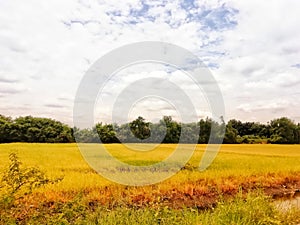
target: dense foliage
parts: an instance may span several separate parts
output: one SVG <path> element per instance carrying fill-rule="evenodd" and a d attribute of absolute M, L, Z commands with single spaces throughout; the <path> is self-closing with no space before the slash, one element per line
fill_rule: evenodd
<path fill-rule="evenodd" d="M 222 138 L 222 131 L 225 130 L 225 134 L 223 143 L 265 143 L 288 144 L 300 144 L 300 123 L 297 124 L 288 118 L 284 117 L 272 120 L 266 124 L 262 124 L 257 122 L 244 122 L 233 119 L 226 124 L 224 122 L 218 123 L 209 118 L 202 119 L 197 123 L 180 123 L 174 120 L 169 116 L 164 116 L 159 122 L 155 123 L 146 122 L 144 118 L 140 117 L 127 124 L 107 124 L 99 123 L 90 129 L 86 129 L 72 128 L 58 121 L 46 118 L 40 118 L 29 116 L 14 119 L 0 115 L 0 143 L 21 142 L 61 143 L 76 142 L 96 143 L 101 141 L 103 143 L 139 143 L 179 143 L 208 143 L 209 139 L 211 144 Z M 210 137 L 211 130 L 213 131 Z"/>
<path fill-rule="evenodd" d="M 0 115 L 0 143 L 19 142 L 30 142 L 53 143 L 66 143 L 74 141 L 73 133 L 72 129 L 68 126 L 58 121 L 46 118 L 40 118 L 29 116 L 21 117 L 14 119 Z"/>
<path fill-rule="evenodd" d="M 243 122 L 234 119 L 230 120 L 227 124 L 223 123 L 218 123 L 209 118 L 202 119 L 197 123 L 187 123 L 183 124 L 173 120 L 170 116 L 165 116 L 157 123 L 153 123 L 145 122 L 144 118 L 140 117 L 133 121 L 127 124 L 117 125 L 119 124 L 105 124 L 99 123 L 92 129 L 74 129 L 74 132 L 77 142 L 99 142 L 99 136 L 103 143 L 116 143 L 121 142 L 129 143 L 133 142 L 160 143 L 178 143 L 179 141 L 182 143 L 195 143 L 197 142 L 201 144 L 208 143 L 214 143 L 222 138 L 222 130 L 225 130 L 225 134 L 223 142 L 227 144 L 244 143 L 264 143 L 287 144 L 300 144 L 300 123 L 296 124 L 291 120 L 285 117 L 272 120 L 266 124 L 262 124 L 257 122 Z M 184 129 L 185 135 L 181 134 Z M 211 131 L 213 130 L 212 134 L 210 137 Z"/>

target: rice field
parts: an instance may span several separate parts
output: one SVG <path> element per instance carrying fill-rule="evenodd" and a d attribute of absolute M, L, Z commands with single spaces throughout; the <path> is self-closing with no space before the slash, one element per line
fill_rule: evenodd
<path fill-rule="evenodd" d="M 35 190 L 32 194 L 21 199 L 19 203 L 25 207 L 28 216 L 35 212 L 34 209 L 46 208 L 51 209 L 56 207 L 58 203 L 64 204 L 74 200 L 79 196 L 85 203 L 92 207 L 101 206 L 115 213 L 119 208 L 126 209 L 153 210 L 165 208 L 176 210 L 194 209 L 199 210 L 214 208 L 220 196 L 226 199 L 234 197 L 241 191 L 245 193 L 258 190 L 262 190 L 271 197 L 283 197 L 295 190 L 300 188 L 300 145 L 271 145 L 267 144 L 249 145 L 223 145 L 213 163 L 204 171 L 199 171 L 198 166 L 207 145 L 197 145 L 192 157 L 182 170 L 173 176 L 159 183 L 155 184 L 137 187 L 118 184 L 111 182 L 94 171 L 83 158 L 77 144 L 43 144 L 13 143 L 13 144 L 0 144 L 0 171 L 4 170 L 9 164 L 8 155 L 13 152 L 17 154 L 24 167 L 34 166 L 39 168 L 52 178 L 64 178 L 61 182 L 44 186 Z M 126 163 L 139 166 L 150 165 L 166 158 L 174 151 L 176 144 L 162 144 L 149 151 L 153 146 L 139 145 L 135 144 L 135 148 L 144 148 L 144 151 L 133 151 L 121 144 L 108 144 L 103 146 L 116 158 Z M 87 148 L 98 147 L 94 144 L 85 144 Z"/>
<path fill-rule="evenodd" d="M 188 164 L 192 170 L 184 170 L 161 184 L 180 181 L 184 182 L 193 180 L 196 181 L 200 179 L 222 179 L 226 177 L 232 177 L 263 176 L 271 173 L 276 174 L 287 175 L 300 172 L 300 145 L 222 145 L 218 155 L 209 168 L 202 172 L 197 170 L 206 145 L 198 145 L 191 159 Z M 15 151 L 25 166 L 37 166 L 51 176 L 64 176 L 64 180 L 60 184 L 53 188 L 59 190 L 80 190 L 84 188 L 100 187 L 113 184 L 96 173 L 95 173 L 84 160 L 76 144 L 39 144 L 17 143 L 15 144 L 4 144 L 0 145 L 0 169 L 4 168 L 8 163 L 8 154 Z M 162 144 L 150 151 L 132 151 L 120 144 L 108 144 L 104 146 L 113 156 L 126 163 L 138 165 L 145 165 L 154 163 L 162 160 L 172 153 L 176 145 L 172 144 Z M 94 144 L 85 144 L 89 146 Z"/>

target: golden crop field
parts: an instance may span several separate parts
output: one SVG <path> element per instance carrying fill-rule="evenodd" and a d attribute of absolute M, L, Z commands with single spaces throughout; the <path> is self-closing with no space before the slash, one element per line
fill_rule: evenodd
<path fill-rule="evenodd" d="M 193 169 L 189 170 L 183 170 L 176 175 L 164 182 L 157 185 L 161 186 L 165 186 L 181 182 L 195 182 L 203 179 L 216 181 L 220 179 L 233 178 L 242 180 L 248 177 L 267 177 L 271 174 L 274 176 L 287 176 L 300 173 L 300 145 L 222 145 L 219 153 L 210 167 L 206 170 L 202 172 L 197 170 L 201 158 L 206 146 L 204 145 L 197 145 L 197 149 L 188 164 Z M 51 190 L 78 191 L 84 188 L 92 188 L 105 186 L 114 184 L 94 172 L 84 160 L 76 144 L 37 144 L 19 143 L 17 144 L 4 144 L 0 145 L 0 149 L 1 169 L 7 165 L 9 153 L 16 152 L 22 162 L 28 166 L 37 166 L 53 177 L 64 176 L 63 181 L 51 188 Z M 176 145 L 172 144 L 161 144 L 155 150 L 142 152 L 132 151 L 120 144 L 108 144 L 104 146 L 116 157 L 123 161 L 128 163 L 141 162 L 145 164 L 159 161 L 171 154 Z M 85 144 L 89 146 L 94 144 Z"/>
<path fill-rule="evenodd" d="M 39 168 L 52 178 L 64 177 L 62 181 L 55 184 L 50 184 L 35 190 L 31 195 L 25 196 L 22 200 L 25 207 L 39 208 L 41 203 L 51 208 L 57 202 L 68 202 L 80 195 L 91 205 L 100 205 L 112 209 L 116 207 L 123 207 L 130 208 L 135 207 L 154 208 L 162 206 L 177 209 L 188 207 L 195 207 L 199 209 L 209 208 L 215 204 L 219 196 L 234 196 L 241 190 L 246 192 L 259 189 L 271 196 L 282 196 L 300 187 L 300 145 L 269 145 L 265 144 L 253 145 L 223 145 L 213 163 L 204 171 L 199 171 L 198 166 L 205 149 L 206 145 L 198 145 L 191 159 L 183 169 L 170 178 L 157 184 L 138 187 L 133 187 L 116 184 L 104 178 L 91 169 L 82 156 L 76 144 L 38 144 L 17 143 L 13 144 L 0 144 L 0 171 L 4 170 L 9 164 L 8 155 L 13 152 L 17 154 L 24 167 L 34 166 Z M 150 151 L 132 151 L 120 144 L 107 144 L 105 146 L 113 156 L 124 162 L 136 165 L 147 165 L 162 160 L 172 153 L 176 145 L 172 144 L 162 144 Z M 89 147 L 94 147 L 94 144 L 85 144 Z M 145 150 L 150 146 L 144 146 Z"/>

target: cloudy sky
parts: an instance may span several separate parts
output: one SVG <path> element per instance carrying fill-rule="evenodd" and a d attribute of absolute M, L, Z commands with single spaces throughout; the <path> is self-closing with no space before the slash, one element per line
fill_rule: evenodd
<path fill-rule="evenodd" d="M 85 73 L 95 61 L 112 50 L 124 45 L 141 41 L 163 41 L 183 47 L 199 57 L 207 66 L 217 81 L 223 94 L 227 119 L 236 118 L 245 121 L 258 121 L 265 122 L 277 117 L 286 116 L 300 122 L 300 28 L 300 1 L 290 0 L 258 1 L 260 0 L 232 1 L 212 0 L 208 1 L 184 0 L 132 0 L 128 1 L 108 0 L 54 0 L 50 1 L 32 0 L 0 0 L 0 114 L 14 117 L 26 115 L 49 117 L 71 124 L 74 100 L 78 86 Z M 110 111 L 105 109 L 115 98 L 120 90 L 141 77 L 169 76 L 161 69 L 155 66 L 142 72 L 139 67 L 127 71 L 127 77 L 120 77 L 106 87 L 107 93 L 99 102 L 98 119 L 105 121 L 110 121 Z M 131 112 L 131 116 L 141 114 L 150 120 L 163 114 L 172 114 L 173 106 L 161 100 L 149 99 L 136 103 Z M 209 108 L 204 104 L 197 104 L 198 117 L 209 115 Z M 174 70 L 173 79 L 180 80 L 183 75 Z M 194 89 L 186 83 L 185 91 Z"/>

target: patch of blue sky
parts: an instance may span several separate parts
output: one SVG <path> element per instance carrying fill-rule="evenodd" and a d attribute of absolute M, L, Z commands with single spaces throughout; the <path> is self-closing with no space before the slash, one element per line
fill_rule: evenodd
<path fill-rule="evenodd" d="M 218 63 L 212 62 L 207 62 L 205 63 L 208 68 L 213 69 L 219 69 L 219 67 L 220 67 Z"/>
<path fill-rule="evenodd" d="M 122 14 L 121 10 L 112 10 L 105 13 L 109 16 L 118 16 L 116 17 L 121 16 L 122 16 Z"/>
<path fill-rule="evenodd" d="M 201 23 L 205 29 L 214 30 L 218 30 L 216 31 L 222 30 L 231 29 L 237 26 L 237 20 L 235 20 L 234 16 L 239 12 L 238 10 L 230 7 L 227 7 L 225 3 L 221 6 L 216 8 L 209 8 L 201 7 L 199 12 L 199 8 L 196 9 L 198 10 L 192 10 L 193 8 L 191 7 L 196 7 L 193 2 L 194 1 L 188 0 L 184 2 L 190 2 L 187 8 L 187 6 L 183 7 L 186 10 L 187 14 L 187 20 L 189 21 L 193 21 Z"/>
<path fill-rule="evenodd" d="M 172 11 L 167 9 L 163 12 L 166 14 L 165 18 L 165 22 L 172 28 L 176 28 L 180 27 L 184 23 L 195 22 L 201 25 L 201 30 L 215 30 L 220 31 L 230 29 L 232 29 L 238 25 L 237 21 L 234 16 L 239 12 L 238 10 L 227 6 L 225 3 L 220 6 L 215 8 L 208 8 L 204 6 L 199 6 L 195 4 L 194 0 L 183 0 L 178 6 L 186 11 L 186 18 L 181 21 L 172 19 Z M 163 7 L 167 4 L 167 1 L 141 1 L 140 7 L 130 9 L 129 15 L 125 21 L 123 19 L 122 21 L 127 24 L 133 24 L 133 25 L 147 21 L 155 22 L 156 18 L 155 16 L 149 14 L 150 9 L 158 6 Z M 120 17 L 124 16 L 121 10 L 117 9 L 106 13 L 109 17 Z"/>
<path fill-rule="evenodd" d="M 291 65 L 291 67 L 299 68 L 300 70 L 300 63 L 296 63 L 298 64 Z"/>
<path fill-rule="evenodd" d="M 143 2 L 141 2 L 141 8 L 136 9 L 136 8 L 131 9 L 130 11 L 130 15 L 135 17 L 139 17 L 146 16 L 150 7 L 149 5 Z"/>

